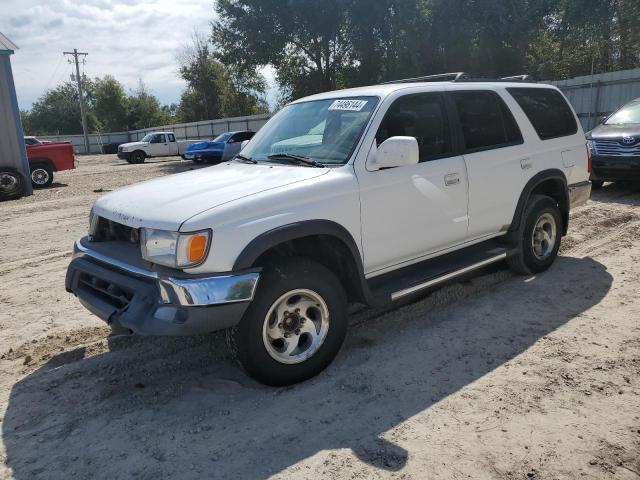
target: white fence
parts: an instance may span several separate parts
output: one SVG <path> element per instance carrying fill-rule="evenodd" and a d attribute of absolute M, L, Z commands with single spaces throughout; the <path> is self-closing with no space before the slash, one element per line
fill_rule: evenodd
<path fill-rule="evenodd" d="M 139 140 L 148 133 L 154 131 L 170 131 L 175 133 L 177 139 L 210 139 L 226 131 L 243 130 L 249 130 L 256 131 L 263 126 L 271 115 L 255 115 L 253 116 L 237 117 L 161 126 L 125 132 L 115 132 L 100 134 L 89 134 L 89 153 L 102 153 L 102 145 L 114 143 L 119 144 Z M 77 154 L 85 154 L 84 135 L 55 135 L 38 137 L 44 140 L 57 141 L 71 141 Z"/>
<path fill-rule="evenodd" d="M 608 115 L 630 100 L 640 97 L 640 68 L 635 69 L 578 77 L 566 80 L 543 82 L 555 85 L 563 91 L 575 109 L 585 131 L 595 128 L 600 117 Z M 256 131 L 262 127 L 271 115 L 255 115 L 253 116 L 238 117 L 162 126 L 126 132 L 117 132 L 89 135 L 90 153 L 101 153 L 103 144 L 131 142 L 139 140 L 148 133 L 154 131 L 173 131 L 178 139 L 204 139 L 214 137 L 223 132 L 237 130 L 251 130 Z M 60 135 L 40 137 L 44 139 L 56 141 L 71 141 L 77 153 L 85 153 L 84 140 L 82 135 Z"/>

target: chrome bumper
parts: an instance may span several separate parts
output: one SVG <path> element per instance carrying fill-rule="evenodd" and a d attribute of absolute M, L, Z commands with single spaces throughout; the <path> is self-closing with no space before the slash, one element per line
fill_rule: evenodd
<path fill-rule="evenodd" d="M 251 272 L 232 274 L 222 274 L 212 276 L 181 278 L 141 268 L 107 256 L 84 246 L 79 239 L 74 246 L 73 258 L 89 258 L 107 266 L 131 275 L 135 277 L 154 281 L 157 285 L 160 295 L 161 303 L 185 306 L 207 306 L 252 301 L 259 279 L 259 272 Z"/>

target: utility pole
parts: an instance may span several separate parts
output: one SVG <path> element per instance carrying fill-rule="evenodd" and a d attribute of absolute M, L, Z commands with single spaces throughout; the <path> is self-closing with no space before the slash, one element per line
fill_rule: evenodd
<path fill-rule="evenodd" d="M 89 146 L 89 142 L 85 106 L 82 85 L 82 79 L 80 75 L 79 62 L 79 57 L 82 56 L 86 57 L 89 53 L 79 52 L 75 49 L 71 52 L 63 52 L 63 55 L 71 55 L 74 59 L 76 70 L 76 79 L 78 87 L 81 116 L 85 148 L 85 153 L 90 154 Z M 68 63 L 72 63 L 70 59 Z M 84 63 L 84 59 L 81 61 Z"/>

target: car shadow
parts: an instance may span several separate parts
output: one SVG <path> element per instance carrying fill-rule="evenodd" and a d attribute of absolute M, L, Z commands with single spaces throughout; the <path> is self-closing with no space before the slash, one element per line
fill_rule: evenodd
<path fill-rule="evenodd" d="M 604 266 L 591 258 L 561 257 L 550 271 L 535 277 L 517 277 L 503 271 L 449 287 L 375 318 L 353 321 L 344 347 L 332 365 L 316 378 L 295 386 L 277 389 L 261 386 L 248 378 L 227 358 L 223 335 L 175 339 L 129 337 L 113 341 L 108 352 L 87 357 L 88 345 L 55 356 L 13 386 L 1 428 L 7 461 L 15 479 L 49 478 L 198 478 L 265 478 L 329 449 L 351 449 L 359 460 L 384 471 L 399 471 L 407 464 L 411 453 L 395 443 L 389 431 L 515 358 L 545 336 L 600 302 L 612 286 L 612 278 Z"/>
<path fill-rule="evenodd" d="M 591 199 L 598 202 L 609 203 L 617 203 L 634 206 L 640 206 L 640 182 L 614 182 L 612 183 L 605 183 L 603 187 L 599 189 L 593 189 L 591 193 Z"/>

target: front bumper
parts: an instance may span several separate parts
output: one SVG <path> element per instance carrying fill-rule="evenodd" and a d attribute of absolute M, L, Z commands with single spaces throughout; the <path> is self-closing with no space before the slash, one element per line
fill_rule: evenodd
<path fill-rule="evenodd" d="M 140 335 L 188 335 L 212 332 L 238 324 L 253 297 L 259 278 L 259 273 L 254 271 L 208 276 L 178 276 L 150 270 L 109 257 L 89 247 L 84 239 L 75 242 L 73 259 L 68 268 L 65 282 L 67 291 L 75 294 L 83 306 L 111 325 L 127 328 Z"/>
<path fill-rule="evenodd" d="M 117 155 L 118 158 L 121 159 L 125 160 L 129 159 L 130 155 L 130 152 L 118 152 Z"/>
<path fill-rule="evenodd" d="M 592 160 L 592 165 L 593 169 L 591 177 L 592 180 L 613 181 L 640 181 L 640 156 L 611 156 L 593 155 Z"/>

